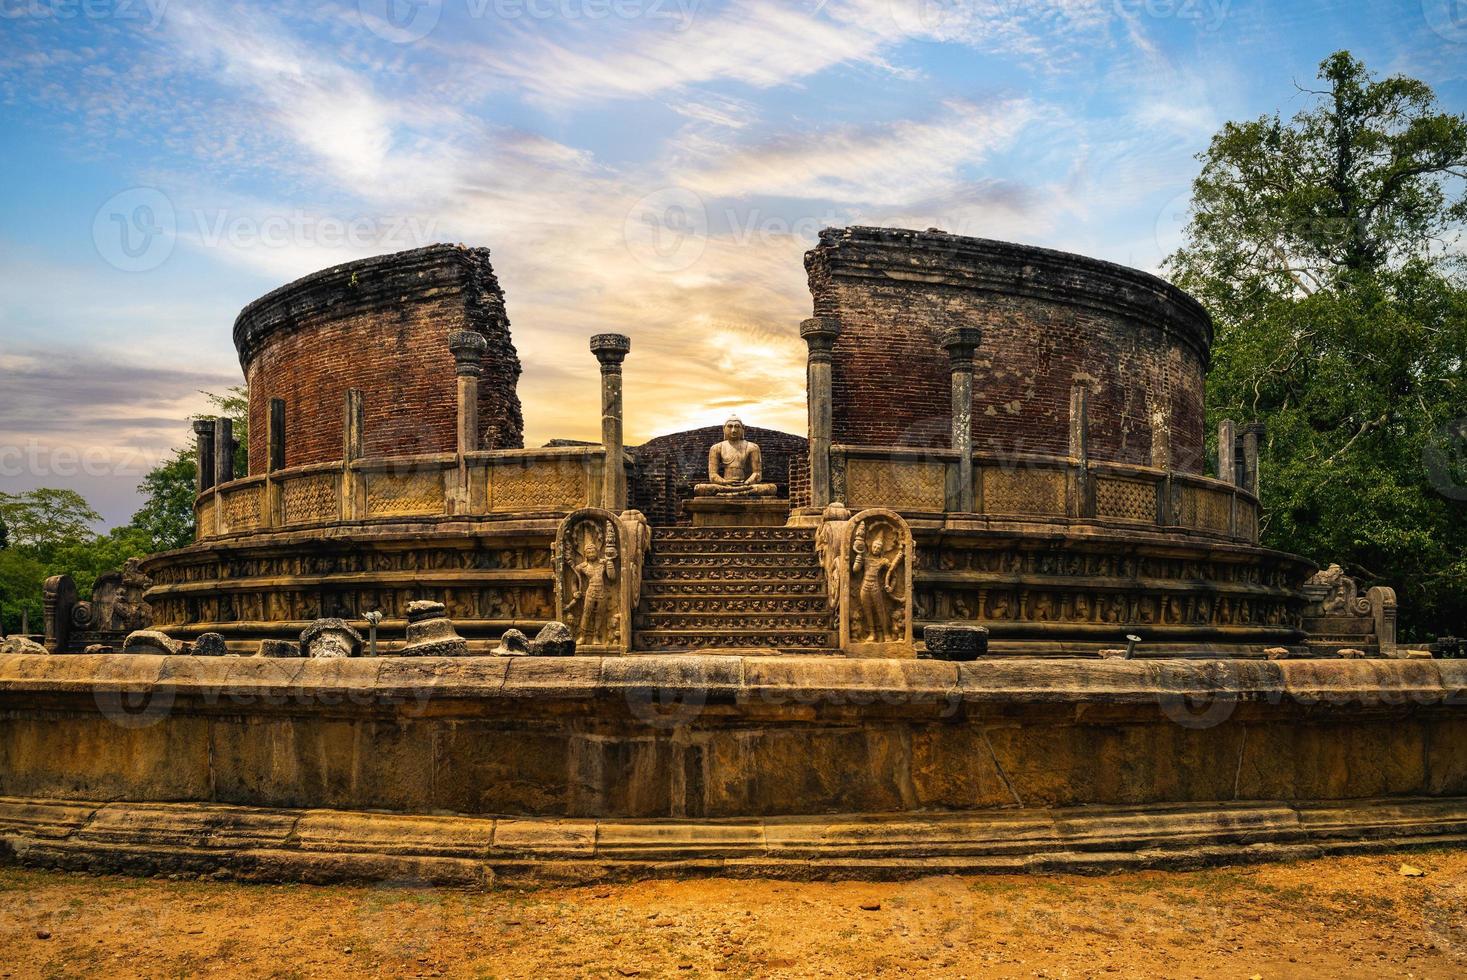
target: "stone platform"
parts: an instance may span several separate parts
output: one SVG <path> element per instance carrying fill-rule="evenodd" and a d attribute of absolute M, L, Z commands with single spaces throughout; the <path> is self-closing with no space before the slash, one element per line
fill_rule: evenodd
<path fill-rule="evenodd" d="M 789 500 L 767 497 L 705 496 L 690 499 L 684 503 L 694 527 L 785 527 L 792 509 Z"/>
<path fill-rule="evenodd" d="M 1467 807 L 1467 663 L 1455 661 L 982 661 L 967 663 L 810 657 L 406 658 L 286 660 L 105 655 L 0 656 L 0 848 L 8 858 L 37 864 L 140 870 L 221 868 L 237 875 L 308 880 L 416 877 L 468 883 L 511 872 L 540 877 L 699 872 L 793 875 L 864 875 L 1233 860 L 1462 839 Z"/>

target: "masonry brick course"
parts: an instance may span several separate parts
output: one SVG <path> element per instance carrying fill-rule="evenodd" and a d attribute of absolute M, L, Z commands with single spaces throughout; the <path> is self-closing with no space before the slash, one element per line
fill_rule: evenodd
<path fill-rule="evenodd" d="M 1189 296 L 1154 276 L 1106 262 L 1049 250 L 940 233 L 856 227 L 826 230 L 805 259 L 816 316 L 835 317 L 842 331 L 834 347 L 832 369 L 833 439 L 838 444 L 948 446 L 951 414 L 948 357 L 937 339 L 948 326 L 978 326 L 984 334 L 975 357 L 973 432 L 978 451 L 1067 452 L 1070 390 L 1077 382 L 1090 388 L 1090 452 L 1092 459 L 1145 465 L 1158 464 L 1169 433 L 1173 468 L 1201 473 L 1204 448 L 1203 387 L 1212 329 L 1205 311 Z"/>
<path fill-rule="evenodd" d="M 266 419 L 272 397 L 286 401 L 286 467 L 333 461 L 343 457 L 343 396 L 351 387 L 364 390 L 365 454 L 371 456 L 450 452 L 456 448 L 456 379 L 446 337 L 455 329 L 476 330 L 489 341 L 479 396 L 481 449 L 523 447 L 523 422 L 516 386 L 521 368 L 511 337 L 503 297 L 485 249 L 442 244 L 353 262 L 314 273 L 274 291 L 247 306 L 235 321 L 234 336 L 250 391 L 249 472 L 264 472 L 268 456 Z"/>

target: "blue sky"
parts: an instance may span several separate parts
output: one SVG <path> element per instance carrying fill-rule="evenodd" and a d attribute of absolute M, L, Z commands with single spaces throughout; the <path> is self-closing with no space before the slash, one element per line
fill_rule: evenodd
<path fill-rule="evenodd" d="M 188 436 L 186 417 L 204 405 L 201 393 L 241 382 L 229 332 L 239 307 L 286 280 L 347 259 L 447 240 L 491 247 L 525 369 L 520 389 L 531 446 L 553 437 L 596 438 L 600 412 L 587 336 L 612 329 L 634 337 L 626 372 L 629 440 L 723 419 L 734 408 L 750 423 L 803 431 L 803 351 L 795 329 L 810 307 L 800 258 L 821 226 L 861 223 L 919 227 L 1048 245 L 1155 270 L 1182 226 L 1196 155 L 1223 121 L 1301 109 L 1319 61 L 1347 47 L 1378 73 L 1422 77 L 1452 112 L 1467 109 L 1467 0 L 1331 3 L 1290 0 L 372 0 L 276 4 L 193 0 L 0 0 L 0 487 L 69 486 L 84 492 L 111 524 L 128 519 L 142 472 Z"/>

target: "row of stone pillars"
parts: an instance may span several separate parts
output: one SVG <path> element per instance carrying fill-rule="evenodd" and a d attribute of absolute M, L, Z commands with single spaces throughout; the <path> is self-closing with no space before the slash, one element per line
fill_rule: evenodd
<path fill-rule="evenodd" d="M 831 503 L 830 456 L 832 441 L 832 351 L 841 331 L 834 317 L 812 317 L 801 322 L 800 333 L 807 345 L 808 443 L 812 506 L 821 509 Z M 974 355 L 982 340 L 979 327 L 948 327 L 938 340 L 949 356 L 951 396 L 951 448 L 958 456 L 956 507 L 961 512 L 973 512 L 975 505 L 972 422 Z M 1219 457 L 1218 478 L 1257 495 L 1259 443 L 1266 430 L 1261 422 L 1244 425 L 1239 436 L 1235 422 L 1225 421 L 1219 425 Z M 1069 453 L 1078 462 L 1082 479 L 1088 479 L 1088 389 L 1076 384 L 1071 395 Z M 1172 464 L 1165 426 L 1160 428 L 1163 443 L 1153 455 L 1155 465 L 1168 469 Z"/>
<path fill-rule="evenodd" d="M 833 317 L 812 317 L 801 322 L 800 333 L 807 345 L 808 444 L 812 507 L 823 508 L 831 503 L 830 456 L 832 441 L 832 352 L 840 331 L 838 323 Z M 974 355 L 982 339 L 979 327 L 951 327 L 942 334 L 940 342 L 949 355 L 952 418 L 951 447 L 958 455 L 956 498 L 959 511 L 971 512 L 975 505 L 972 423 Z"/>

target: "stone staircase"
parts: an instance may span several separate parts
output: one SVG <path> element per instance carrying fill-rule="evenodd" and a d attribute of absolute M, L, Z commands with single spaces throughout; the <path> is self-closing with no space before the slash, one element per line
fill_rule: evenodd
<path fill-rule="evenodd" d="M 837 645 L 834 612 L 827 607 L 824 576 L 815 551 L 811 529 L 778 527 L 654 527 L 652 549 L 645 563 L 641 599 L 635 618 L 634 650 L 641 652 L 713 652 L 765 648 L 787 653 L 833 653 Z"/>

